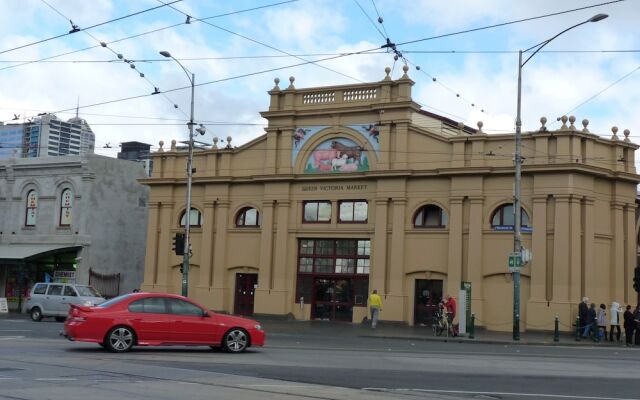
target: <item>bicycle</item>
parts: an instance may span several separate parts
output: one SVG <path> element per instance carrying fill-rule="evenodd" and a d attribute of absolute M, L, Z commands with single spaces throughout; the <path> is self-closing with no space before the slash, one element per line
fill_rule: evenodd
<path fill-rule="evenodd" d="M 450 332 L 450 328 L 447 315 L 442 309 L 440 309 L 434 313 L 432 328 L 433 331 L 436 336 L 441 336 L 445 331 L 448 338 Z"/>

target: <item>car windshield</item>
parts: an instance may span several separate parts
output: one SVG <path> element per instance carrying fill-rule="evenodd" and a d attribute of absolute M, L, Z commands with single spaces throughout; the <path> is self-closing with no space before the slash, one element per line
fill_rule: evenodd
<path fill-rule="evenodd" d="M 97 290 L 90 286 L 76 286 L 76 290 L 78 291 L 79 295 L 79 296 L 94 297 L 101 297 L 100 293 Z"/>
<path fill-rule="evenodd" d="M 130 294 L 125 294 L 111 299 L 97 306 L 98 307 L 103 308 L 107 308 L 112 306 L 126 299 L 132 295 Z"/>

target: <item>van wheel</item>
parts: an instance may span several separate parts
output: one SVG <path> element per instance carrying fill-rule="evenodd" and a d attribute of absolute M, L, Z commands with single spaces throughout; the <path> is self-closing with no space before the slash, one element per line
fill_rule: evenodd
<path fill-rule="evenodd" d="M 31 310 L 30 314 L 32 321 L 37 322 L 41 321 L 43 317 L 41 309 L 38 307 L 33 307 Z"/>
<path fill-rule="evenodd" d="M 66 319 L 66 317 L 55 317 L 56 322 L 64 322 Z"/>

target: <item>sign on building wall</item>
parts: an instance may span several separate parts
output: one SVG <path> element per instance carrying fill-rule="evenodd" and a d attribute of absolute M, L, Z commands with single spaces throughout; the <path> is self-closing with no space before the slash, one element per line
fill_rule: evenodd
<path fill-rule="evenodd" d="M 75 283 L 76 281 L 76 271 L 54 271 L 54 280 L 55 282 L 66 283 Z"/>
<path fill-rule="evenodd" d="M 8 313 L 8 305 L 7 298 L 0 298 L 0 314 L 4 314 Z"/>

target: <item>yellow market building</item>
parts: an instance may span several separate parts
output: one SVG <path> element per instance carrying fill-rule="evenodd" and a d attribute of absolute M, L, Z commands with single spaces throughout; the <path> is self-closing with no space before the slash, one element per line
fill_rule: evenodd
<path fill-rule="evenodd" d="M 212 309 L 237 314 L 291 315 L 300 320 L 321 319 L 361 322 L 367 315 L 367 293 L 376 288 L 384 303 L 381 319 L 409 324 L 429 323 L 434 306 L 448 292 L 456 297 L 463 281 L 471 283 L 471 303 L 477 324 L 492 330 L 512 330 L 513 284 L 506 260 L 513 247 L 514 135 L 484 133 L 480 122 L 475 129 L 420 109 L 411 96 L 413 81 L 405 74 L 395 81 L 388 74 L 379 82 L 351 85 L 296 89 L 293 76 L 284 90 L 275 79 L 268 111 L 260 113 L 268 122 L 265 134 L 241 146 L 219 146 L 195 152 L 191 223 L 192 252 L 189 274 L 189 297 Z M 634 153 L 638 146 L 630 142 L 628 129 L 606 139 L 589 132 L 587 119 L 577 124 L 574 117 L 563 117 L 560 129 L 548 129 L 543 118 L 540 130 L 523 133 L 522 202 L 523 245 L 533 253 L 532 261 L 521 269 L 521 329 L 552 329 L 555 315 L 559 316 L 562 329 L 569 329 L 577 314 L 577 306 L 583 295 L 598 303 L 635 303 L 632 281 L 636 258 L 636 186 L 640 180 L 635 170 Z M 184 231 L 187 152 L 172 144 L 153 153 L 153 176 L 141 181 L 150 186 L 150 208 L 143 290 L 181 293 L 181 258 L 172 251 L 173 236 Z"/>

